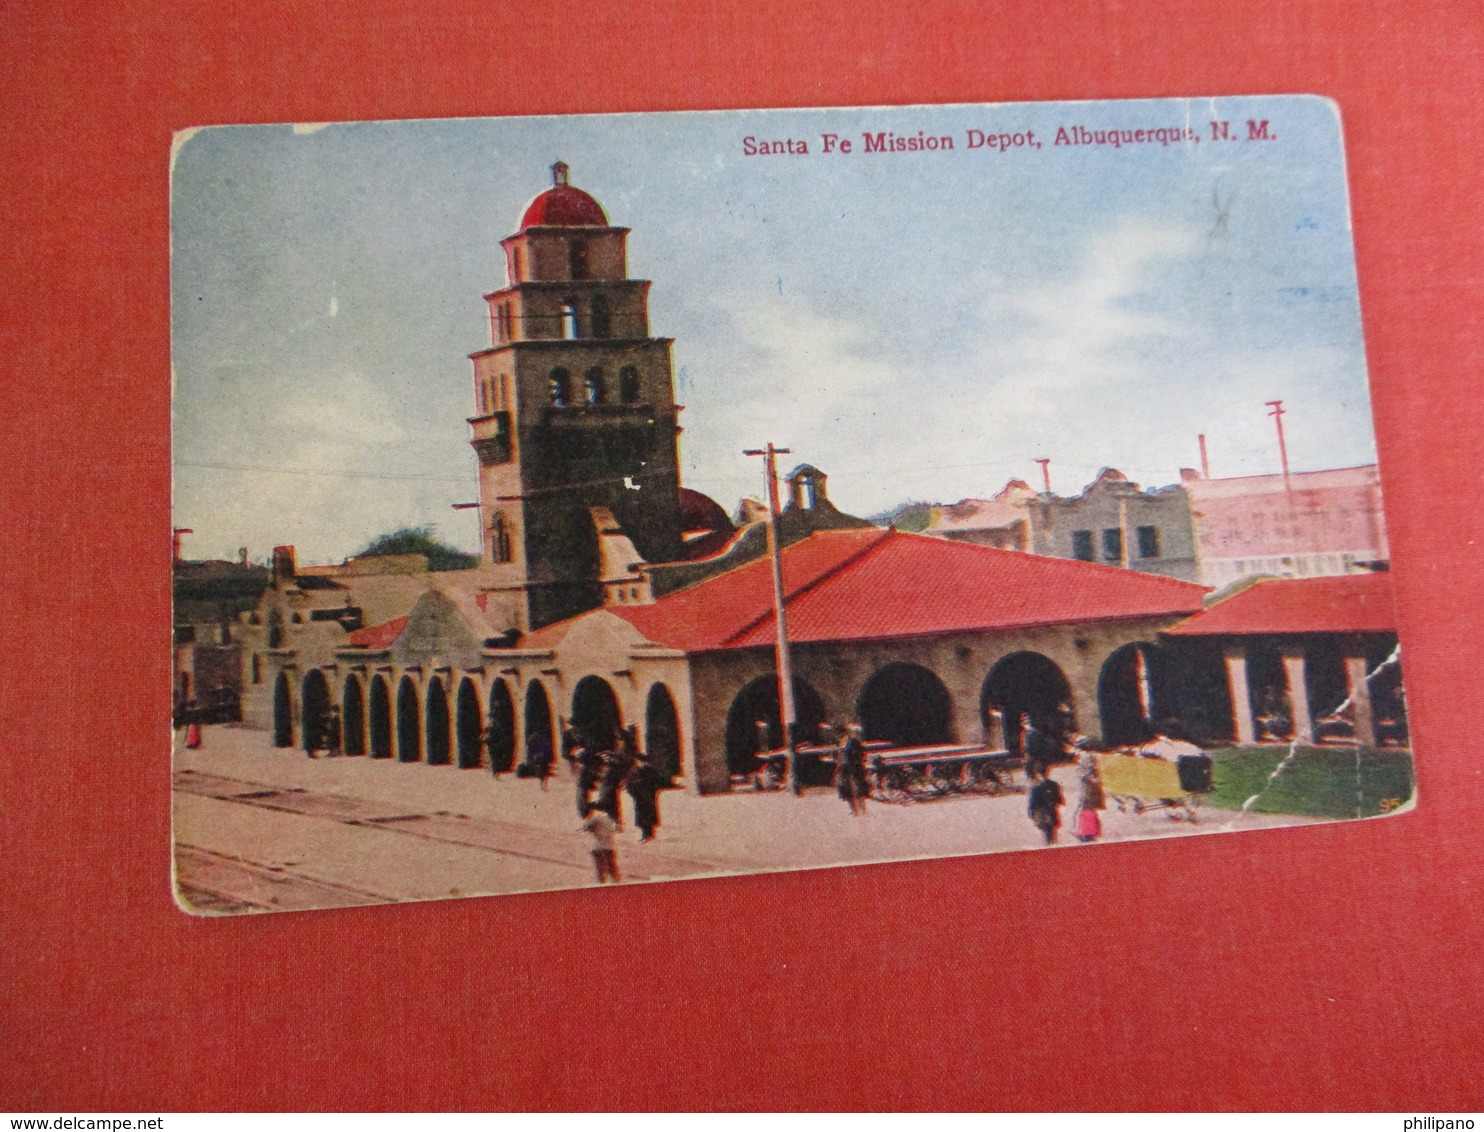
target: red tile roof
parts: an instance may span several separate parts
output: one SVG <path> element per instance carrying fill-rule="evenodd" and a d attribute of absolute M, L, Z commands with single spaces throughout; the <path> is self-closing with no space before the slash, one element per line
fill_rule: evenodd
<path fill-rule="evenodd" d="M 1176 636 L 1207 636 L 1294 633 L 1395 632 L 1395 619 L 1390 576 L 1385 572 L 1305 579 L 1272 579 L 1260 581 L 1166 631 Z"/>
<path fill-rule="evenodd" d="M 387 649 L 400 636 L 410 617 L 405 615 L 384 623 L 359 629 L 349 634 L 349 643 L 352 647 L 376 650 Z"/>
<path fill-rule="evenodd" d="M 1191 583 L 1089 563 L 1044 557 L 894 531 L 873 529 L 818 532 L 785 549 L 783 559 L 791 639 L 797 642 L 876 640 L 1076 622 L 1190 613 L 1199 610 L 1205 588 Z M 767 645 L 775 638 L 770 562 L 764 557 L 645 606 L 612 606 L 605 611 L 628 621 L 648 640 L 692 653 Z M 571 621 L 532 633 L 521 647 L 548 647 L 561 641 Z"/>

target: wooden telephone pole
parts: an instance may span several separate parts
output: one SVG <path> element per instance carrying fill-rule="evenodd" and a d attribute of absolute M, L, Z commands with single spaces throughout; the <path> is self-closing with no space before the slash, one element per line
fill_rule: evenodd
<path fill-rule="evenodd" d="M 779 691 L 780 719 L 788 752 L 788 777 L 796 794 L 801 788 L 796 772 L 797 716 L 793 684 L 790 643 L 788 638 L 785 595 L 782 572 L 781 545 L 778 528 L 779 505 L 776 466 L 776 455 L 791 453 L 789 449 L 776 447 L 770 442 L 762 449 L 744 450 L 744 456 L 763 456 L 768 507 L 767 530 L 775 603 L 776 651 Z"/>

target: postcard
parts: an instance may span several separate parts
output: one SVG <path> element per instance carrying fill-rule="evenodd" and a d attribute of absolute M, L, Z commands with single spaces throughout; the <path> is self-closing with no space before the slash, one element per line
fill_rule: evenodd
<path fill-rule="evenodd" d="M 183 909 L 204 914 L 293 910 L 658 881 L 1154 839 L 1176 854 L 1184 837 L 1378 817 L 1413 805 L 1414 779 L 1360 318 L 1339 107 L 1316 96 L 1255 97 L 208 127 L 179 134 L 172 153 L 175 589 L 173 794 L 175 889 Z"/>

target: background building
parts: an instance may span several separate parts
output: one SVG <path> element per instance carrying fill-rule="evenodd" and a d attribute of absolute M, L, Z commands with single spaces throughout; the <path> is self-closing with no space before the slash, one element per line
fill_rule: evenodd
<path fill-rule="evenodd" d="M 1209 479 L 1190 469 L 1182 469 L 1182 486 L 1189 497 L 1195 526 L 1202 583 L 1219 588 L 1250 576 L 1270 576 L 1298 578 L 1349 574 L 1383 567 L 1390 559 L 1377 465 L 1370 465 L 1308 472 Z"/>
<path fill-rule="evenodd" d="M 247 563 L 245 550 L 242 561 L 185 561 L 177 557 L 173 564 L 174 708 L 176 719 L 197 719 L 221 722 L 240 719 L 242 688 L 242 618 L 258 604 L 269 581 L 269 569 Z"/>
<path fill-rule="evenodd" d="M 1012 480 L 990 500 L 969 500 L 936 509 L 925 533 L 949 539 L 1064 558 L 1101 563 L 1195 582 L 1199 576 L 1189 500 L 1180 486 L 1144 490 L 1115 469 L 1105 468 L 1078 496 L 1066 497 L 1032 491 L 1024 481 Z"/>

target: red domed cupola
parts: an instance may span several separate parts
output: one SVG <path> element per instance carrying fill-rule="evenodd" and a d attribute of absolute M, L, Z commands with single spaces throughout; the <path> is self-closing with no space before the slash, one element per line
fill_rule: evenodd
<path fill-rule="evenodd" d="M 552 166 L 553 186 L 535 197 L 526 208 L 521 221 L 521 231 L 532 227 L 555 226 L 565 227 L 580 226 L 608 227 L 608 219 L 602 207 L 591 195 L 570 185 L 568 181 L 568 165 L 559 161 Z"/>

